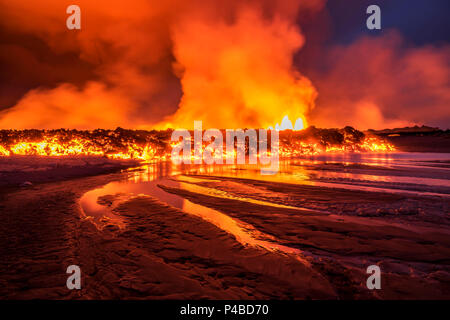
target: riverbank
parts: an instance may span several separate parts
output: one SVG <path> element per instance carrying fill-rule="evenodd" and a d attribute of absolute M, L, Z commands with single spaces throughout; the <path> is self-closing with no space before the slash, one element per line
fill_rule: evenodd
<path fill-rule="evenodd" d="M 62 157 L 42 156 L 9 156 L 7 157 L 0 157 L 0 188 L 29 187 L 35 184 L 63 181 L 81 177 L 92 176 L 117 172 L 123 169 L 138 166 L 140 162 L 135 160 L 115 160 L 104 157 L 90 156 L 66 156 Z"/>

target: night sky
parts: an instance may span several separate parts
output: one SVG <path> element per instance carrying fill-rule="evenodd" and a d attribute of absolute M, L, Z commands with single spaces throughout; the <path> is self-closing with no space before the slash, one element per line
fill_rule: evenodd
<path fill-rule="evenodd" d="M 449 41 L 450 20 L 447 15 L 450 11 L 450 2 L 445 0 L 432 0 L 428 1 L 420 0 L 381 0 L 377 1 L 357 0 L 335 0 L 328 2 L 327 7 L 333 22 L 334 33 L 330 43 L 350 43 L 364 35 L 380 35 L 365 28 L 364 19 L 366 18 L 365 9 L 371 4 L 375 4 L 379 5 L 382 11 L 382 30 L 396 29 L 409 41 L 415 45 L 436 44 Z"/>

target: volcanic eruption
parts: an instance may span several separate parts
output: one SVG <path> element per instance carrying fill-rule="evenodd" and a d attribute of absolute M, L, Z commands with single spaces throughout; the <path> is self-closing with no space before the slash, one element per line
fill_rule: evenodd
<path fill-rule="evenodd" d="M 398 2 L 378 0 L 383 19 L 381 30 L 367 29 L 364 17 L 368 11 L 364 1 L 288 0 L 202 0 L 60 1 L 0 0 L 0 299 L 171 299 L 170 306 L 194 299 L 263 300 L 328 299 L 450 299 L 449 255 L 450 251 L 450 131 L 439 129 L 450 124 L 449 56 L 448 33 L 442 41 L 436 28 L 420 39 L 426 30 L 422 18 L 435 27 L 443 7 L 438 0 L 418 9 L 418 1 Z M 68 27 L 68 6 L 79 6 L 80 28 Z M 155 302 L 169 318 L 180 318 L 179 310 Z M 273 308 L 268 315 L 279 319 L 278 308 Z M 377 276 L 377 287 L 367 285 Z M 398 15 L 398 10 L 414 15 Z"/>
<path fill-rule="evenodd" d="M 17 1 L 2 4 L 5 18 L 2 23 L 8 28 L 17 28 L 20 32 L 31 34 L 52 51 L 68 56 L 77 54 L 80 62 L 92 69 L 89 75 L 80 75 L 87 80 L 81 85 L 68 82 L 60 82 L 52 88 L 44 86 L 30 90 L 13 106 L 2 111 L 0 115 L 0 127 L 15 129 L 111 129 L 118 126 L 134 129 L 191 128 L 195 120 L 201 120 L 207 128 L 247 128 L 304 129 L 308 126 L 307 115 L 314 107 L 318 93 L 312 82 L 293 65 L 294 55 L 305 45 L 305 38 L 300 27 L 296 22 L 299 13 L 307 14 L 321 9 L 324 1 L 311 1 L 306 4 L 300 1 L 235 1 L 189 2 L 176 1 L 166 4 L 138 1 L 132 9 L 126 3 L 100 4 L 81 0 L 79 6 L 86 12 L 81 30 L 74 32 L 61 28 L 64 15 L 57 14 L 63 9 L 62 4 L 49 0 L 44 6 Z M 111 131 L 81 132 L 60 130 L 37 132 L 2 132 L 0 155 L 104 155 L 115 158 L 133 158 L 147 160 L 167 158 L 168 139 L 156 139 L 154 133 L 133 133 L 122 131 Z M 393 149 L 373 147 L 385 142 L 363 139 L 353 147 L 343 147 L 343 141 L 310 140 L 302 142 L 312 146 L 299 149 L 312 153 L 333 150 L 372 151 Z M 29 14 L 26 19 L 14 13 L 26 7 Z M 35 61 L 38 68 L 42 68 L 39 61 Z M 146 136 L 135 140 L 135 135 Z M 177 88 L 183 93 L 180 97 L 177 93 Z M 26 49 L 19 48 L 26 54 Z"/>

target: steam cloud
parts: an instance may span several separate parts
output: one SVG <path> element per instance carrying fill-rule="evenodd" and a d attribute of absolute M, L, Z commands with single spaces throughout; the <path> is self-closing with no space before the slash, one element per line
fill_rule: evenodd
<path fill-rule="evenodd" d="M 450 125 L 450 93 L 448 89 L 450 85 L 450 46 L 427 46 L 416 48 L 407 47 L 399 33 L 391 32 L 382 37 L 374 38 L 363 38 L 347 46 L 338 46 L 328 53 L 325 62 L 328 66 L 324 72 L 312 76 L 320 94 L 317 102 L 317 106 L 310 115 L 311 121 L 319 126 L 325 127 L 336 126 L 340 127 L 351 124 L 361 129 L 373 128 L 378 129 L 418 124 Z"/>
<path fill-rule="evenodd" d="M 202 120 L 209 126 L 260 126 L 272 123 L 272 119 L 284 116 L 276 110 L 282 104 L 286 110 L 300 115 L 313 106 L 315 91 L 310 82 L 292 69 L 292 56 L 301 46 L 304 40 L 294 21 L 297 10 L 309 10 L 321 5 L 321 1 L 314 1 L 301 9 L 300 1 L 280 1 L 275 4 L 271 1 L 137 1 L 76 1 L 82 9 L 82 30 L 73 32 L 65 29 L 65 2 L 48 0 L 37 3 L 19 0 L 14 2 L 1 0 L 2 23 L 4 27 L 40 38 L 56 53 L 76 52 L 80 59 L 93 66 L 93 77 L 79 86 L 72 84 L 69 79 L 52 88 L 38 88 L 30 91 L 12 108 L 4 110 L 0 116 L 0 128 L 51 128 L 66 127 L 87 128 L 124 126 L 129 127 L 150 127 L 164 117 L 174 125 L 192 126 L 194 118 Z M 183 96 L 180 103 L 180 79 Z M 257 92 L 265 92 L 265 96 L 259 96 Z"/>
<path fill-rule="evenodd" d="M 267 127 L 281 121 L 286 114 L 293 120 L 300 117 L 317 126 L 337 126 L 352 125 L 358 128 L 379 127 L 417 123 L 450 122 L 448 85 L 449 77 L 448 47 L 431 47 L 405 49 L 400 35 L 392 34 L 381 38 L 365 39 L 321 53 L 320 58 L 327 67 L 325 72 L 310 72 L 307 77 L 293 65 L 293 58 L 308 43 L 298 23 L 298 13 L 314 14 L 324 8 L 325 0 L 303 1 L 299 0 L 161 1 L 138 0 L 130 1 L 76 0 L 82 11 L 82 30 L 70 31 L 65 26 L 67 2 L 54 0 L 34 2 L 23 0 L 0 0 L 0 36 L 15 38 L 11 43 L 0 43 L 0 62 L 6 65 L 9 83 L 0 85 L 0 128 L 77 128 L 82 129 L 126 127 L 133 128 L 193 127 L 193 120 L 202 120 L 206 127 L 230 128 L 245 127 Z M 22 87 L 33 87 L 25 94 L 20 93 Z M 10 105 L 16 95 L 21 98 Z"/>

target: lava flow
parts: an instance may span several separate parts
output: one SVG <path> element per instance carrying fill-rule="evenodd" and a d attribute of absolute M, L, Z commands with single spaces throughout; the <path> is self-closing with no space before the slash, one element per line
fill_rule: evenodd
<path fill-rule="evenodd" d="M 129 130 L 119 128 L 115 130 L 105 130 L 99 129 L 91 131 L 67 130 L 0 130 L 0 156 L 25 155 L 52 156 L 75 156 L 80 155 L 103 156 L 113 159 L 133 159 L 147 161 L 160 161 L 169 160 L 174 143 L 171 139 L 172 130 L 157 131 Z M 371 136 L 350 127 L 342 129 L 318 129 L 314 127 L 299 131 L 285 130 L 280 132 L 280 158 L 287 158 L 305 155 L 315 155 L 325 153 L 363 152 L 388 152 L 396 149 L 393 145 L 376 136 Z M 203 150 L 207 147 L 204 142 Z"/>

